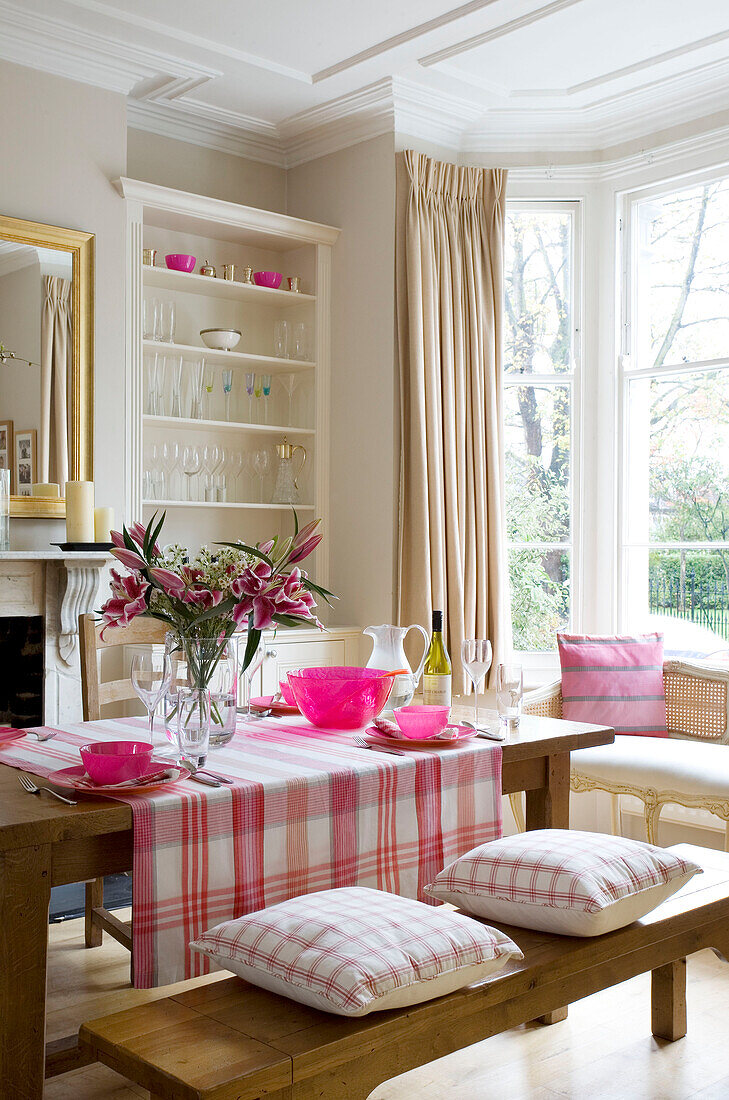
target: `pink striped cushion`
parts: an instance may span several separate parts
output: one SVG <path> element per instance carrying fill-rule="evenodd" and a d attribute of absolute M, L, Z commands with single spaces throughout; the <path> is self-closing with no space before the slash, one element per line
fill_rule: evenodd
<path fill-rule="evenodd" d="M 563 718 L 611 726 L 617 734 L 660 737 L 668 737 L 663 672 L 663 634 L 653 633 L 639 636 L 557 635 L 562 675 L 562 710 Z"/>

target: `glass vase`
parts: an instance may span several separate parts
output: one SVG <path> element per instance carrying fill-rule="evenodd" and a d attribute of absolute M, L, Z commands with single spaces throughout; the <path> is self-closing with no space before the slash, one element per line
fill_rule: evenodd
<path fill-rule="evenodd" d="M 207 692 L 209 696 L 209 743 L 211 748 L 224 746 L 232 740 L 235 730 L 237 711 L 239 656 L 239 639 L 236 635 L 222 642 L 215 638 L 190 637 L 169 632 L 166 637 L 166 649 L 173 662 L 172 683 L 165 701 L 165 730 L 169 741 L 177 742 L 179 732 L 178 717 L 178 698 L 181 691 Z"/>

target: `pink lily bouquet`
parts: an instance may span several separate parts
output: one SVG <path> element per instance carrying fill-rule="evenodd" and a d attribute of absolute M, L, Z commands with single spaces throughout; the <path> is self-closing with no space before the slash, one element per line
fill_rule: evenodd
<path fill-rule="evenodd" d="M 126 626 L 139 615 L 161 620 L 176 635 L 178 645 L 187 650 L 192 645 L 202 644 L 211 656 L 205 663 L 210 674 L 235 631 L 247 631 L 245 653 L 241 666 L 244 672 L 258 651 L 262 631 L 274 626 L 320 625 L 314 612 L 317 595 L 329 603 L 333 594 L 313 582 L 298 565 L 316 549 L 323 537 L 317 530 L 321 521 L 316 519 L 300 529 L 294 510 L 294 535 L 251 545 L 240 542 L 220 544 L 214 551 L 204 546 L 192 560 L 187 550 L 177 545 L 161 550 L 158 540 L 166 517 L 153 516 L 145 529 L 139 522 L 110 535 L 115 547 L 110 552 L 130 571 L 124 575 L 112 569 L 111 596 L 99 612 L 105 624 L 102 632 L 113 626 Z M 201 668 L 198 686 L 203 688 L 208 677 Z"/>

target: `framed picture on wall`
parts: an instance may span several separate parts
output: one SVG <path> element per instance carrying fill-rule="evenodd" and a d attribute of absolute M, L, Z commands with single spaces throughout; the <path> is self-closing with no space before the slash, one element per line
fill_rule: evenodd
<path fill-rule="evenodd" d="M 15 491 L 14 484 L 14 424 L 12 420 L 0 421 L 0 469 L 10 469 L 10 491 L 12 495 Z"/>
<path fill-rule="evenodd" d="M 37 433 L 35 429 L 15 431 L 15 495 L 30 496 L 32 483 L 36 481 L 36 461 Z"/>

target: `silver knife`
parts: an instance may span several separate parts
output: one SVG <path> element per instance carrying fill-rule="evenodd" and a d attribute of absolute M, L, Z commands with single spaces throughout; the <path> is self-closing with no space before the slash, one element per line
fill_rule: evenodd
<path fill-rule="evenodd" d="M 193 774 L 191 773 L 189 778 L 201 784 L 213 787 L 221 787 L 222 784 L 217 780 L 197 773 Z"/>

